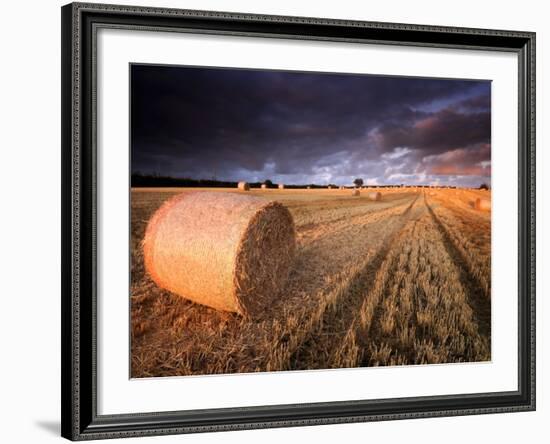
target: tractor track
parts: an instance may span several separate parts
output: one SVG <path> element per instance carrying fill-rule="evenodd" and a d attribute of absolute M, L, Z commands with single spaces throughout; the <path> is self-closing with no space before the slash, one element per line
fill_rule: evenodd
<path fill-rule="evenodd" d="M 386 236 L 382 246 L 366 264 L 362 269 L 351 278 L 342 292 L 337 304 L 327 307 L 320 320 L 316 329 L 307 333 L 304 339 L 291 356 L 289 362 L 291 369 L 295 370 L 317 368 L 330 368 L 334 366 L 330 358 L 335 348 L 341 343 L 361 306 L 366 295 L 370 293 L 374 284 L 376 276 L 389 255 L 403 228 L 411 217 L 411 211 L 419 196 L 418 194 L 400 215 L 400 221 L 393 231 Z M 303 367 L 300 363 L 307 363 L 307 367 Z M 317 340 L 322 337 L 322 341 Z"/>
<path fill-rule="evenodd" d="M 469 298 L 468 302 L 474 312 L 479 328 L 481 334 L 488 337 L 490 342 L 491 332 L 491 299 L 485 293 L 483 284 L 477 277 L 472 269 L 470 262 L 455 245 L 449 232 L 433 210 L 428 202 L 424 199 L 424 201 L 430 215 L 442 237 L 444 246 L 449 256 L 455 264 L 459 272 L 460 281 L 467 293 Z"/>

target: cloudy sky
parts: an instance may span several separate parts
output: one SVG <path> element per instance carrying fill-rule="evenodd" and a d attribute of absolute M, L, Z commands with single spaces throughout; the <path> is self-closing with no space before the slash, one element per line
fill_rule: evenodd
<path fill-rule="evenodd" d="M 461 186 L 479 186 L 482 182 L 491 183 L 491 83 L 487 81 L 457 80 L 210 68 L 131 65 L 131 105 L 132 171 L 201 179 L 261 181 L 269 179 L 276 183 L 349 185 L 357 176 L 369 184 L 447 184 Z"/>

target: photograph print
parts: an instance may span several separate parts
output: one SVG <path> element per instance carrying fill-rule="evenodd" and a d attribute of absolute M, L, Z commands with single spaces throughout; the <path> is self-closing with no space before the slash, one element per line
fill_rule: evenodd
<path fill-rule="evenodd" d="M 382 366 L 450 364 L 491 361 L 491 81 L 480 79 L 448 79 L 358 74 L 161 65 L 130 64 L 131 187 L 130 192 L 130 346 L 131 378 L 333 369 Z"/>

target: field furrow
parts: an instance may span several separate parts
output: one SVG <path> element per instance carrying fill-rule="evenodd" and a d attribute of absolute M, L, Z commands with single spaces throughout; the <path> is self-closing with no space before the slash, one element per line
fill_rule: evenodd
<path fill-rule="evenodd" d="M 285 202 L 285 203 L 293 215 L 295 222 L 297 228 L 312 229 L 322 224 L 326 224 L 339 222 L 345 219 L 377 212 L 384 210 L 393 208 L 396 206 L 410 203 L 411 197 L 415 197 L 413 193 L 404 193 L 390 197 L 384 201 L 376 202 L 370 201 L 365 197 L 361 197 L 348 200 L 345 206 L 332 201 L 312 204 L 304 201 L 292 202 Z"/>
<path fill-rule="evenodd" d="M 463 246 L 457 236 L 442 223 L 428 203 L 427 206 L 433 220 L 441 236 L 442 242 L 449 256 L 456 266 L 461 283 L 466 290 L 467 300 L 474 311 L 481 333 L 490 339 L 491 323 L 490 274 L 486 271 L 485 267 L 478 267 L 478 260 L 473 260 L 471 254 Z M 480 256 L 472 256 L 476 258 Z"/>
<path fill-rule="evenodd" d="M 148 220 L 161 203 L 177 193 L 169 191 L 132 193 L 131 286 L 131 319 L 132 377 L 168 376 L 406 364 L 477 361 L 490 359 L 490 299 L 485 296 L 486 282 L 483 278 L 490 255 L 480 246 L 475 249 L 475 239 L 465 227 L 475 224 L 484 243 L 490 236 L 490 226 L 485 215 L 478 215 L 459 205 L 447 204 L 437 196 L 426 199 L 424 192 L 388 193 L 380 203 L 332 191 L 329 195 L 265 192 L 265 198 L 281 200 L 293 215 L 297 234 L 297 249 L 293 267 L 282 296 L 260 317 L 249 319 L 193 303 L 156 286 L 144 270 L 141 243 Z"/>
<path fill-rule="evenodd" d="M 471 212 L 452 205 L 452 203 L 441 199 L 429 199 L 427 204 L 433 218 L 443 234 L 448 246 L 466 271 L 473 282 L 477 293 L 481 293 L 489 305 L 491 297 L 491 258 L 490 254 L 491 236 L 491 227 L 486 214 L 478 212 L 473 214 Z"/>
<path fill-rule="evenodd" d="M 334 358 L 334 347 L 338 345 L 346 335 L 355 314 L 363 302 L 365 295 L 369 293 L 374 282 L 375 277 L 393 247 L 394 241 L 410 216 L 411 210 L 415 204 L 417 196 L 403 209 L 399 205 L 399 219 L 391 231 L 385 233 L 380 249 L 366 260 L 363 266 L 356 271 L 345 284 L 344 288 L 339 292 L 338 297 L 328 305 L 316 324 L 315 328 L 309 331 L 290 359 L 291 369 L 320 368 L 335 368 L 344 366 L 338 356 Z"/>
<path fill-rule="evenodd" d="M 490 359 L 490 333 L 487 329 L 486 319 L 479 316 L 480 307 L 471 305 L 472 293 L 477 289 L 464 278 L 464 270 L 449 251 L 441 232 L 426 206 L 420 207 L 418 213 L 409 220 L 395 241 L 390 253 L 381 265 L 369 292 L 365 295 L 363 303 L 339 345 L 334 348 L 333 359 L 339 361 L 340 366 L 406 365 L 451 362 L 481 361 Z"/>

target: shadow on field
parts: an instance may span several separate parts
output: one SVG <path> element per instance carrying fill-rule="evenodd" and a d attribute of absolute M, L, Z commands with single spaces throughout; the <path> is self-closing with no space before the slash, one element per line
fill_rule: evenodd
<path fill-rule="evenodd" d="M 313 368 L 332 368 L 329 357 L 334 348 L 345 335 L 349 326 L 360 309 L 366 296 L 370 294 L 376 283 L 376 276 L 393 247 L 395 242 L 408 219 L 412 208 L 418 197 L 418 195 L 400 215 L 401 221 L 394 231 L 385 239 L 384 245 L 364 267 L 356 273 L 345 288 L 341 290 L 343 296 L 337 305 L 329 305 L 320 320 L 318 328 L 309 332 L 307 337 L 302 344 L 294 353 L 289 360 L 292 370 L 305 370 Z M 319 342 L 319 337 L 327 338 Z M 312 366 L 311 362 L 316 362 L 316 366 Z"/>
<path fill-rule="evenodd" d="M 470 305 L 474 312 L 474 315 L 478 323 L 480 334 L 487 337 L 490 345 L 491 331 L 491 302 L 490 295 L 486 295 L 483 289 L 483 285 L 475 275 L 470 272 L 467 259 L 455 246 L 449 233 L 445 227 L 433 211 L 430 205 L 426 201 L 426 205 L 431 216 L 443 239 L 444 246 L 459 271 L 460 281 L 468 295 Z"/>

